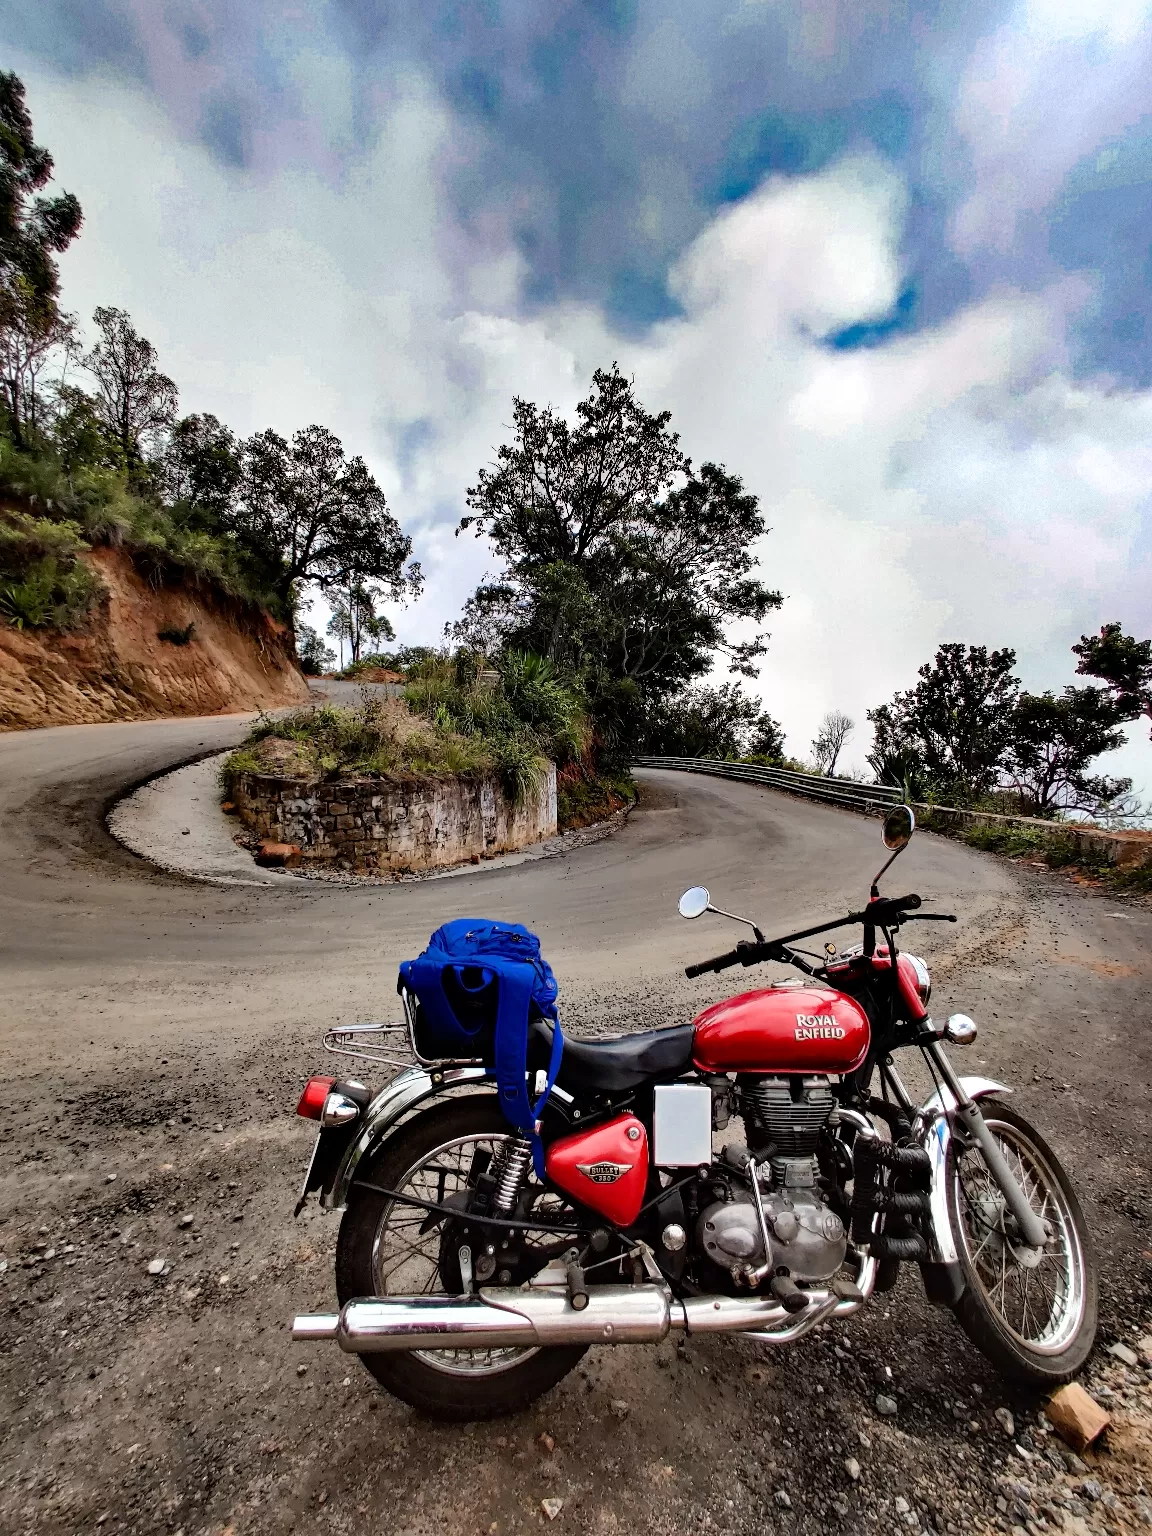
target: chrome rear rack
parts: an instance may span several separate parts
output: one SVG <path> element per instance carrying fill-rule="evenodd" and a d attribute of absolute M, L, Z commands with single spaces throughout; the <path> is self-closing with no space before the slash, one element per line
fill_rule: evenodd
<path fill-rule="evenodd" d="M 417 1061 L 411 1046 L 408 1025 L 403 1023 L 364 1023 L 327 1030 L 323 1037 L 323 1048 L 333 1054 L 346 1056 L 397 1069 L 413 1066 Z"/>

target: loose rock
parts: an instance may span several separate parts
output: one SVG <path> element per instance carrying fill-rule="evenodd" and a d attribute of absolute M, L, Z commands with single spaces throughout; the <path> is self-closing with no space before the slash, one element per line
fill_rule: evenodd
<path fill-rule="evenodd" d="M 158 1276 L 163 1274 L 166 1264 L 165 1258 L 161 1257 L 156 1257 L 147 1264 L 147 1273 L 152 1276 Z"/>
<path fill-rule="evenodd" d="M 624 1400 L 617 1399 L 610 1402 L 610 1410 L 614 1416 L 620 1419 L 626 1418 L 630 1411 L 630 1406 L 628 1402 Z"/>
<path fill-rule="evenodd" d="M 994 1417 L 1000 1425 L 1005 1435 L 1010 1438 L 1015 1435 L 1015 1427 L 1013 1415 L 1007 1407 L 998 1407 L 994 1412 Z"/>
<path fill-rule="evenodd" d="M 845 1470 L 849 1478 L 854 1482 L 859 1480 L 862 1471 L 861 1466 L 857 1459 L 853 1457 L 850 1457 L 845 1460 L 844 1465 Z"/>
<path fill-rule="evenodd" d="M 895 1399 L 884 1394 L 877 1394 L 875 1401 L 876 1411 L 883 1416 L 895 1416 L 898 1412 L 898 1404 Z"/>
<path fill-rule="evenodd" d="M 1141 1362 L 1138 1353 L 1123 1342 L 1118 1341 L 1109 1346 L 1108 1353 L 1130 1367 L 1135 1367 Z"/>
<path fill-rule="evenodd" d="M 781 1489 L 776 1491 L 774 1496 L 776 1504 L 781 1508 L 789 1510 L 792 1506 L 792 1502 L 789 1495 L 786 1490 Z"/>
<path fill-rule="evenodd" d="M 561 1513 L 563 1506 L 563 1500 L 556 1498 L 546 1498 L 541 1501 L 541 1508 L 545 1516 L 550 1522 L 555 1520 Z"/>

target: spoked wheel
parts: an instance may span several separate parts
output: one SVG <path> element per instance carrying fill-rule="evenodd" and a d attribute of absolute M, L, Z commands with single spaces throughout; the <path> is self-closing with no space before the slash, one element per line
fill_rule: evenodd
<path fill-rule="evenodd" d="M 581 1359 L 585 1346 L 472 1350 L 431 1350 L 361 1355 L 362 1363 L 386 1389 L 416 1407 L 442 1419 L 473 1420 L 516 1411 L 555 1385 Z M 354 1182 L 340 1229 L 335 1266 L 339 1303 L 364 1296 L 458 1295 L 462 1288 L 458 1263 L 444 1245 L 444 1222 L 416 1207 L 406 1206 Z M 463 1195 L 477 1152 L 494 1156 L 512 1136 L 495 1096 L 476 1095 L 439 1105 L 414 1118 L 358 1169 L 357 1179 L 439 1205 Z M 519 1284 L 561 1243 L 542 1232 L 530 1233 L 518 1255 L 510 1257 L 477 1255 L 495 1266 L 489 1277 L 476 1265 L 480 1284 Z M 534 1216 L 562 1221 L 568 1210 L 554 1195 L 542 1192 L 532 1207 Z"/>
<path fill-rule="evenodd" d="M 966 1286 L 955 1313 L 975 1345 L 1005 1373 L 1044 1386 L 1069 1380 L 1084 1365 L 1094 1344 L 1097 1324 L 1097 1283 L 1093 1254 L 1078 1199 L 1056 1155 L 1037 1131 L 1016 1111 L 996 1102 L 981 1105 L 986 1123 L 1035 1212 L 1048 1224 L 1049 1240 L 1042 1251 L 1025 1246 L 998 1187 L 977 1148 L 953 1141 L 948 1173 L 950 1215 Z"/>

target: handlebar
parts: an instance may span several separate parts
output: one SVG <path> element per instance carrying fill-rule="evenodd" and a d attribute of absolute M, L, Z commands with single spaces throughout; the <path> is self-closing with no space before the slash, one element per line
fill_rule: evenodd
<path fill-rule="evenodd" d="M 803 939 L 849 925 L 864 924 L 867 929 L 898 927 L 902 922 L 911 920 L 956 921 L 955 915 L 916 912 L 922 900 L 918 894 L 912 893 L 901 897 L 891 898 L 874 897 L 864 910 L 775 940 L 758 942 L 742 941 L 733 950 L 685 968 L 685 977 L 694 978 L 709 972 L 719 972 L 737 965 L 747 967 L 766 961 L 801 964 L 785 946 Z"/>

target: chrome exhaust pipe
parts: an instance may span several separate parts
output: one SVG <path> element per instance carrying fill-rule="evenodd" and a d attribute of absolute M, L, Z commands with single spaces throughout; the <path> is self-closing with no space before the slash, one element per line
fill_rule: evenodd
<path fill-rule="evenodd" d="M 743 1333 L 757 1341 L 777 1344 L 794 1342 L 829 1318 L 847 1316 L 859 1309 L 872 1292 L 877 1261 L 863 1258 L 855 1295 L 844 1296 L 834 1288 L 809 1292 L 809 1306 L 801 1313 L 788 1313 L 777 1301 L 760 1297 L 691 1297 L 676 1301 L 662 1285 L 591 1287 L 584 1309 L 573 1309 L 566 1290 L 558 1285 L 484 1289 L 478 1295 L 365 1298 L 349 1301 L 339 1314 L 303 1314 L 294 1318 L 292 1334 L 295 1341 L 335 1340 L 343 1351 L 358 1354 L 426 1349 L 479 1349 L 577 1344 L 653 1343 L 662 1340 L 673 1328 L 688 1333 Z"/>
<path fill-rule="evenodd" d="M 667 1335 L 670 1325 L 670 1294 L 660 1286 L 599 1286 L 589 1291 L 587 1306 L 580 1310 L 572 1308 L 566 1291 L 552 1288 L 483 1290 L 479 1296 L 367 1298 L 349 1301 L 339 1314 L 306 1314 L 294 1318 L 294 1340 L 334 1339 L 343 1350 L 357 1354 L 422 1349 L 479 1349 L 570 1344 L 656 1343 Z"/>

